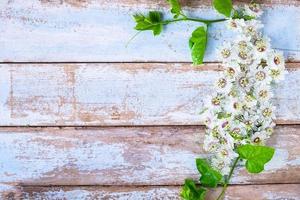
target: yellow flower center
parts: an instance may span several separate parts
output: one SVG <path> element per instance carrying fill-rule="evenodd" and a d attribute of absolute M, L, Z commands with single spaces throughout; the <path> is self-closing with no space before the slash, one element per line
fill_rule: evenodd
<path fill-rule="evenodd" d="M 215 137 L 218 137 L 219 135 L 218 129 L 216 128 L 215 127 L 212 131 L 212 135 Z"/>
<path fill-rule="evenodd" d="M 255 46 L 256 46 L 258 51 L 260 52 L 264 52 L 266 49 L 266 45 L 264 41 L 262 40 L 258 40 L 255 42 Z"/>
<path fill-rule="evenodd" d="M 226 85 L 226 80 L 224 78 L 220 78 L 222 79 L 219 79 L 217 85 L 219 86 L 217 87 L 224 88 Z"/>
<path fill-rule="evenodd" d="M 229 93 L 229 96 L 236 97 L 237 95 L 237 91 L 233 90 L 232 89 Z"/>
<path fill-rule="evenodd" d="M 268 95 L 268 91 L 266 90 L 263 90 L 259 91 L 259 96 L 263 98 L 266 98 Z"/>
<path fill-rule="evenodd" d="M 235 70 L 233 68 L 229 67 L 228 69 L 227 67 L 227 71 L 228 75 L 233 76 L 235 74 Z"/>
<path fill-rule="evenodd" d="M 255 30 L 253 26 L 248 26 L 247 28 L 247 32 L 250 33 L 255 33 Z"/>
<path fill-rule="evenodd" d="M 255 144 L 256 143 L 259 143 L 260 142 L 260 138 L 258 137 L 257 137 L 253 140 Z"/>
<path fill-rule="evenodd" d="M 247 59 L 247 55 L 248 56 L 246 52 L 244 51 L 240 51 L 239 53 L 239 57 L 243 59 L 243 60 Z"/>
<path fill-rule="evenodd" d="M 266 74 L 262 71 L 258 71 L 255 75 L 256 79 L 260 81 L 264 80 L 266 76 Z"/>
<path fill-rule="evenodd" d="M 225 150 L 222 150 L 221 153 L 223 156 L 227 156 L 228 154 L 229 153 Z"/>
<path fill-rule="evenodd" d="M 239 43 L 238 42 L 239 48 L 244 49 L 247 47 L 247 42 L 245 41 L 241 41 Z"/>
<path fill-rule="evenodd" d="M 223 49 L 221 53 L 224 58 L 228 58 L 231 54 L 230 50 L 228 49 Z"/>
<path fill-rule="evenodd" d="M 239 83 L 242 87 L 246 87 L 249 83 L 249 80 L 245 77 L 243 77 L 239 79 Z"/>
<path fill-rule="evenodd" d="M 262 113 L 264 117 L 270 117 L 272 113 L 272 110 L 268 108 L 265 108 Z"/>
<path fill-rule="evenodd" d="M 254 3 L 252 3 L 249 5 L 249 9 L 252 10 L 252 11 L 257 13 L 257 11 L 258 13 L 260 9 L 258 4 Z"/>
<path fill-rule="evenodd" d="M 245 124 L 249 126 L 253 124 L 252 123 L 250 120 L 248 120 L 244 122 L 246 123 Z"/>
<path fill-rule="evenodd" d="M 214 97 L 212 100 L 212 104 L 215 105 L 220 105 L 220 98 L 218 97 Z"/>
<path fill-rule="evenodd" d="M 268 127 L 265 129 L 268 134 L 272 134 L 273 132 L 273 128 L 269 127 Z"/>
<path fill-rule="evenodd" d="M 274 77 L 278 77 L 280 75 L 280 71 L 277 69 L 272 69 L 271 72 L 271 76 Z"/>

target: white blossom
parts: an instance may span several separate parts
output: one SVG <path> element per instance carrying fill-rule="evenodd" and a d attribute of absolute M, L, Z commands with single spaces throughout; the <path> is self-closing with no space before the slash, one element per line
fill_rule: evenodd
<path fill-rule="evenodd" d="M 262 12 L 259 4 L 253 3 L 252 3 L 248 5 L 247 4 L 244 6 L 244 10 L 245 14 L 246 15 L 257 18 L 258 16 L 259 18 L 262 14 Z"/>
<path fill-rule="evenodd" d="M 239 35 L 231 41 L 227 41 L 219 50 L 219 57 L 222 61 L 224 69 L 220 77 L 216 80 L 214 93 L 209 97 L 205 103 L 208 109 L 204 112 L 205 124 L 207 128 L 204 143 L 204 149 L 212 154 L 211 163 L 214 168 L 218 170 L 224 175 L 228 175 L 233 161 L 238 155 L 236 152 L 236 147 L 243 144 L 251 144 L 262 145 L 271 135 L 273 131 L 275 116 L 275 107 L 272 103 L 271 99 L 273 96 L 272 88 L 274 84 L 282 80 L 287 72 L 285 69 L 284 58 L 281 52 L 275 51 L 271 47 L 269 38 L 262 36 L 260 30 L 263 26 L 259 20 L 253 19 L 249 20 L 239 19 L 228 19 L 228 25 L 229 29 L 236 30 Z M 262 13 L 257 4 L 252 4 L 243 8 L 245 15 L 253 17 L 259 17 Z"/>

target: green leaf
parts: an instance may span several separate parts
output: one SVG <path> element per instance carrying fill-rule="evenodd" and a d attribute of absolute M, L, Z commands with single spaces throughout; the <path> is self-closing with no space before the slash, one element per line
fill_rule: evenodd
<path fill-rule="evenodd" d="M 174 14 L 174 18 L 178 18 L 180 16 L 181 12 L 181 6 L 178 0 L 167 0 L 171 7 L 171 13 L 172 13 Z"/>
<path fill-rule="evenodd" d="M 219 182 L 221 181 L 222 177 L 222 176 L 219 172 L 215 170 L 209 165 L 205 159 L 200 159 L 199 157 L 196 161 L 197 168 L 200 174 L 201 174 L 200 181 L 203 186 L 210 187 L 216 187 Z"/>
<path fill-rule="evenodd" d="M 200 27 L 199 27 L 195 30 L 193 32 L 191 37 L 189 41 L 189 46 L 191 50 L 191 54 L 193 62 L 194 65 L 198 65 L 203 63 L 203 60 L 206 48 L 207 40 L 207 32 L 206 27 L 202 26 Z"/>
<path fill-rule="evenodd" d="M 180 196 L 185 200 L 205 200 L 206 193 L 206 189 L 201 187 L 197 188 L 193 180 L 189 179 L 187 179 L 186 178 L 185 183 L 181 191 Z"/>
<path fill-rule="evenodd" d="M 245 145 L 243 145 L 237 148 L 237 151 L 241 159 L 246 159 L 246 166 L 247 170 L 251 173 L 259 173 L 264 170 L 264 165 L 271 160 L 273 156 L 275 151 L 274 148 L 266 146 L 259 146 L 247 144 Z"/>
<path fill-rule="evenodd" d="M 148 16 L 146 16 L 142 14 L 136 14 L 133 16 L 136 23 L 135 29 L 138 30 L 142 31 L 149 30 L 153 31 L 153 33 L 155 36 L 160 34 L 162 30 L 163 26 L 161 22 L 162 22 L 161 13 L 156 11 L 150 11 L 148 14 Z"/>
<path fill-rule="evenodd" d="M 246 21 L 250 20 L 255 19 L 255 17 L 247 15 L 245 15 L 242 11 L 234 10 L 232 17 L 232 19 L 244 19 Z"/>
<path fill-rule="evenodd" d="M 243 17 L 242 18 L 246 21 L 255 19 L 255 17 L 247 15 L 243 15 Z"/>
<path fill-rule="evenodd" d="M 230 0 L 213 0 L 213 5 L 216 10 L 221 14 L 226 15 L 224 16 L 229 17 L 231 16 L 231 12 L 233 8 L 232 3 L 232 1 Z"/>

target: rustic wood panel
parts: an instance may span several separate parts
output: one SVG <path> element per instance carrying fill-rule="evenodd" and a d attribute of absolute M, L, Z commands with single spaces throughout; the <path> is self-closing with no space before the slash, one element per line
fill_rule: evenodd
<path fill-rule="evenodd" d="M 0 5 L 0 30 L 1 34 L 0 41 L 0 62 L 47 62 L 51 61 L 58 62 L 114 62 L 159 61 L 183 62 L 190 61 L 188 45 L 188 39 L 191 33 L 200 24 L 196 23 L 179 23 L 168 26 L 166 31 L 161 36 L 154 38 L 150 32 L 141 34 L 126 48 L 127 41 L 136 33 L 133 29 L 134 24 L 131 15 L 136 12 L 145 12 L 151 9 L 158 9 L 164 12 L 168 10 L 165 1 L 127 0 L 110 1 L 104 0 L 42 0 L 38 1 L 8 0 L 1 0 Z M 265 27 L 264 31 L 272 40 L 273 47 L 284 51 L 286 58 L 291 61 L 300 61 L 300 26 L 296 26 L 300 21 L 300 2 L 295 0 L 270 0 L 266 2 L 263 20 Z M 233 36 L 230 31 L 226 31 L 224 23 L 212 25 L 209 35 L 209 40 L 206 61 L 218 61 L 216 54 L 216 49 L 224 40 Z M 185 8 L 189 15 L 198 17 L 219 18 L 209 5 L 209 1 L 187 1 L 183 3 L 189 7 Z"/>
<path fill-rule="evenodd" d="M 96 125 L 178 125 L 188 125 L 201 124 L 201 118 L 198 113 L 202 110 L 208 94 L 212 92 L 214 82 L 220 73 L 216 64 L 209 64 L 201 68 L 195 68 L 189 64 L 159 64 L 155 63 L 133 64 L 126 64 L 117 63 L 113 64 L 0 64 L 0 72 L 1 76 L 0 83 L 0 126 L 19 126 L 34 125 L 41 126 L 48 125 L 52 126 L 69 125 L 73 126 Z M 285 81 L 281 82 L 276 89 L 274 101 L 277 108 L 277 123 L 300 123 L 300 63 L 288 64 L 289 72 Z"/>
<path fill-rule="evenodd" d="M 180 200 L 179 195 L 180 187 L 176 186 L 164 186 L 130 187 L 103 187 L 99 186 L 91 187 L 59 187 L 12 187 L 6 191 L 2 191 L 0 194 L 3 199 L 19 199 L 50 200 L 56 199 L 57 200 L 72 200 L 76 199 L 85 200 L 105 199 L 114 200 L 119 200 L 123 199 L 132 200 Z M 256 185 L 234 186 L 229 186 L 224 199 L 227 200 L 272 200 L 277 199 L 300 200 L 300 195 L 299 184 L 278 184 L 274 185 Z M 214 200 L 220 192 L 220 188 L 209 192 L 207 200 Z"/>
<path fill-rule="evenodd" d="M 74 128 L 0 128 L 0 183 L 12 183 L 24 185 L 178 185 L 182 184 L 185 178 L 189 177 L 197 179 L 198 175 L 195 165 L 195 158 L 207 155 L 202 149 L 204 132 L 203 126 L 186 126 L 172 127 L 164 126 L 162 127 L 132 127 Z M 286 183 L 300 183 L 300 149 L 299 145 L 300 135 L 300 126 L 279 126 L 268 144 L 273 146 L 277 149 L 274 158 L 266 167 L 266 172 L 259 175 L 249 175 L 244 169 L 238 169 L 232 179 L 232 183 L 239 184 Z"/>

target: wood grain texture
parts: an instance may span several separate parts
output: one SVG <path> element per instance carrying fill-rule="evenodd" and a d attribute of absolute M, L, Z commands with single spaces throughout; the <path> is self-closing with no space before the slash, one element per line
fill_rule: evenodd
<path fill-rule="evenodd" d="M 159 64 L 155 63 L 141 64 L 126 64 L 117 63 L 113 64 L 0 64 L 0 72 L 1 76 L 0 83 L 0 126 L 63 126 L 67 125 L 74 126 L 147 125 L 190 125 L 201 124 L 201 118 L 198 113 L 204 108 L 204 103 L 208 96 L 213 90 L 214 83 L 220 73 L 218 65 L 209 64 L 201 68 L 195 68 L 189 64 Z M 299 63 L 288 64 L 289 73 L 284 81 L 279 84 L 275 91 L 274 103 L 277 107 L 276 115 L 278 124 L 300 123 L 300 76 Z"/>
<path fill-rule="evenodd" d="M 177 186 L 153 186 L 131 187 L 103 187 L 99 186 L 89 187 L 57 187 L 17 187 L 11 188 L 4 192 L 3 190 L 0 192 L 0 196 L 4 199 L 13 199 L 15 200 L 20 199 L 27 200 L 31 199 L 38 200 L 97 200 L 137 200 L 179 200 L 179 193 L 181 188 Z M 274 185 L 256 185 L 234 186 L 229 186 L 225 196 L 224 200 L 272 200 L 276 199 L 295 200 L 300 200 L 300 195 L 299 184 L 278 184 Z M 208 193 L 207 200 L 212 200 L 216 198 L 221 189 L 217 189 Z"/>
<path fill-rule="evenodd" d="M 186 126 L 172 127 L 165 126 L 161 127 L 117 127 L 93 128 L 0 128 L 0 183 L 6 184 L 37 185 L 181 185 L 186 177 L 190 177 L 195 179 L 199 177 L 195 164 L 195 158 L 208 156 L 202 149 L 204 134 L 204 129 L 200 126 Z M 232 179 L 232 183 L 237 184 L 289 183 L 300 183 L 300 148 L 298 144 L 300 139 L 300 126 L 279 126 L 268 143 L 277 149 L 273 159 L 266 167 L 266 171 L 259 175 L 250 175 L 242 168 L 238 168 Z"/>
<path fill-rule="evenodd" d="M 105 0 L 42 0 L 38 1 L 8 0 L 2 0 L 0 4 L 0 30 L 1 34 L 0 41 L 0 62 L 7 62 L 127 62 L 149 61 L 166 62 L 190 62 L 191 60 L 187 41 L 192 31 L 199 26 L 199 23 L 178 23 L 168 26 L 161 36 L 154 38 L 151 32 L 141 34 L 126 48 L 127 41 L 137 32 L 133 30 L 134 24 L 131 15 L 137 12 L 145 12 L 151 9 L 158 9 L 165 13 L 169 9 L 164 1 L 128 0 L 109 1 Z M 300 23 L 300 2 L 295 0 L 268 0 L 266 4 L 263 19 L 265 26 L 264 31 L 272 40 L 272 44 L 274 48 L 283 50 L 287 61 L 300 61 L 300 26 L 296 26 Z M 217 47 L 225 40 L 233 36 L 232 32 L 226 30 L 224 22 L 210 26 L 209 39 L 206 61 L 219 61 L 216 55 Z M 184 2 L 186 12 L 191 16 L 197 17 L 220 18 L 209 5 L 208 1 L 188 1 Z M 172 17 L 167 13 L 164 18 Z"/>
<path fill-rule="evenodd" d="M 168 3 L 164 0 L 154 0 L 156 1 L 150 0 L 114 0 L 113 2 L 105 0 L 41 0 L 41 3 L 46 4 L 50 6 L 57 6 L 66 5 L 74 7 L 87 7 L 92 5 L 90 4 L 97 4 L 101 6 L 112 6 L 118 5 L 121 7 L 134 7 L 132 6 L 141 7 L 148 7 L 154 9 L 154 8 L 158 9 L 162 7 L 164 8 L 168 8 L 169 7 Z M 296 6 L 300 4 L 298 0 L 258 0 L 254 2 L 267 6 L 282 5 L 296 5 Z M 185 0 L 179 0 L 182 6 L 182 7 L 187 8 L 185 7 L 197 8 L 207 6 L 211 6 L 212 4 L 211 0 L 202 0 L 201 2 L 197 1 Z M 249 3 L 249 1 L 245 0 L 233 0 L 233 3 L 236 5 L 244 4 L 245 3 Z"/>

